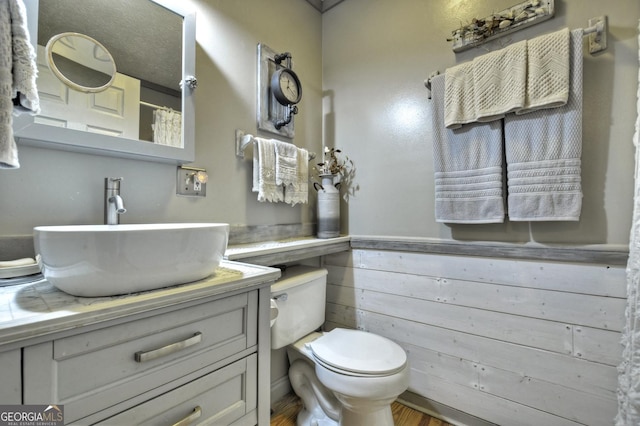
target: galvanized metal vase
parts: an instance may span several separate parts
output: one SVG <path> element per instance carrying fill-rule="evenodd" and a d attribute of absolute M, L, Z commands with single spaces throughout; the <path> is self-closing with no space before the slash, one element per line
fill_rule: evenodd
<path fill-rule="evenodd" d="M 340 232 L 340 202 L 339 183 L 334 185 L 334 175 L 330 174 L 318 175 L 321 179 L 321 185 L 314 181 L 314 188 L 318 191 L 317 204 L 317 216 L 318 226 L 317 237 L 322 239 L 338 237 Z"/>

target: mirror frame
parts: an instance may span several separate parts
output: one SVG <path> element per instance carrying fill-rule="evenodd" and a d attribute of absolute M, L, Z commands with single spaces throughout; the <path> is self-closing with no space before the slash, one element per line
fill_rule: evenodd
<path fill-rule="evenodd" d="M 116 77 L 117 70 L 116 68 L 114 59 L 109 51 L 98 41 L 87 35 L 73 32 L 66 32 L 55 35 L 50 39 L 45 47 L 45 51 L 47 56 L 47 62 L 53 74 L 67 86 L 75 90 L 85 93 L 96 93 L 101 92 L 111 87 Z M 56 43 L 67 37 L 78 37 L 92 42 L 108 55 L 112 69 L 110 81 L 100 86 L 84 86 L 68 78 L 57 66 L 54 59 L 54 47 Z"/>
<path fill-rule="evenodd" d="M 13 131 L 18 144 L 69 151 L 116 157 L 177 164 L 192 163 L 195 159 L 195 101 L 193 91 L 189 84 L 183 84 L 182 95 L 182 132 L 183 144 L 182 148 L 156 144 L 138 140 L 128 139 L 36 123 L 33 115 L 25 113 L 13 117 Z M 170 0 L 149 0 L 183 18 L 182 47 L 182 82 L 195 75 L 195 12 L 186 9 L 177 2 Z M 31 42 L 37 52 L 37 36 L 39 0 L 23 0 L 26 6 Z"/>

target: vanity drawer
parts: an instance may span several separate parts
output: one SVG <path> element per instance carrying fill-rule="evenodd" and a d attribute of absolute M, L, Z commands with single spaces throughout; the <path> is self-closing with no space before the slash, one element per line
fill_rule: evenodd
<path fill-rule="evenodd" d="M 173 425 L 190 417 L 190 422 L 185 421 L 181 424 L 198 424 L 229 425 L 240 420 L 237 424 L 252 425 L 257 424 L 257 415 L 255 410 L 257 405 L 257 356 L 253 354 L 174 390 L 143 403 L 131 409 L 110 418 L 98 424 L 105 425 L 147 425 L 151 426 L 164 425 Z"/>
<path fill-rule="evenodd" d="M 24 349 L 24 403 L 52 403 L 65 404 L 65 420 L 73 421 L 172 382 L 177 381 L 192 373 L 216 363 L 224 364 L 245 355 L 248 349 L 257 344 L 257 292 L 253 291 L 194 306 L 59 339 Z"/>

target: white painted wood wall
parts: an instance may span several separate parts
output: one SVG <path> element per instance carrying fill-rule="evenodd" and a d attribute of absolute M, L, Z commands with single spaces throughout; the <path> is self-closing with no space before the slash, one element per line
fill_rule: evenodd
<path fill-rule="evenodd" d="M 625 268 L 616 266 L 518 260 L 358 249 L 327 256 L 325 260 L 329 271 L 327 297 L 327 328 L 343 326 L 367 330 L 393 339 L 407 350 L 411 365 L 410 392 L 500 425 L 529 425 L 544 426 L 584 424 L 597 426 L 612 425 L 616 410 L 617 365 L 621 357 L 620 334 L 623 326 L 626 297 Z"/>

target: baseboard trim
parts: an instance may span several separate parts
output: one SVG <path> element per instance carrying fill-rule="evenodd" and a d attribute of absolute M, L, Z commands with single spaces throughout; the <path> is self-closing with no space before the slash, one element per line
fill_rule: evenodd
<path fill-rule="evenodd" d="M 271 383 L 271 389 L 270 402 L 271 406 L 289 394 L 293 392 L 288 376 L 284 376 Z"/>
<path fill-rule="evenodd" d="M 421 396 L 409 391 L 405 391 L 398 399 L 399 402 L 411 408 L 424 413 L 432 417 L 437 418 L 458 426 L 498 426 L 493 423 L 487 421 L 471 415 L 456 409 Z"/>

